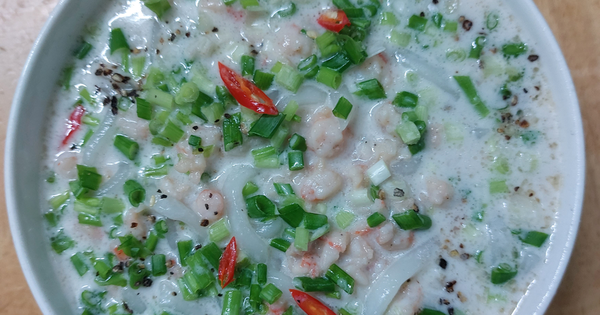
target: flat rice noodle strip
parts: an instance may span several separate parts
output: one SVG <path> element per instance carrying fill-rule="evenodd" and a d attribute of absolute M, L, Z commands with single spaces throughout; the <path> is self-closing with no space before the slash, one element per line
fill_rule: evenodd
<path fill-rule="evenodd" d="M 399 257 L 386 268 L 375 280 L 368 289 L 361 314 L 364 315 L 383 315 L 403 284 L 417 273 L 429 262 L 436 256 L 437 242 L 432 238 L 414 247 Z"/>
<path fill-rule="evenodd" d="M 236 239 L 238 248 L 256 262 L 266 262 L 268 257 L 269 246 L 256 232 L 250 221 L 247 213 L 245 200 L 242 194 L 242 190 L 246 183 L 256 175 L 255 169 L 249 165 L 235 165 L 224 171 L 220 177 L 218 185 L 226 201 L 228 216 L 233 219 L 229 220 L 231 233 Z"/>
<path fill-rule="evenodd" d="M 93 166 L 95 161 L 100 153 L 102 148 L 112 143 L 112 138 L 111 136 L 114 132 L 114 128 L 111 128 L 115 119 L 115 117 L 110 110 L 107 110 L 105 117 L 92 136 L 83 148 L 83 157 L 82 161 L 84 165 Z"/>
<path fill-rule="evenodd" d="M 456 100 L 458 100 L 460 96 L 459 90 L 451 78 L 442 67 L 436 66 L 421 57 L 415 53 L 404 49 L 399 49 L 395 54 L 397 61 L 405 67 L 414 70 L 418 74 L 452 96 Z"/>
<path fill-rule="evenodd" d="M 97 193 L 98 196 L 107 196 L 118 195 L 122 194 L 123 190 L 123 186 L 125 182 L 133 176 L 133 167 L 127 162 L 122 161 L 117 164 L 119 164 L 117 172 L 105 183 L 103 184 L 101 188 Z"/>
<path fill-rule="evenodd" d="M 279 270 L 281 268 L 281 264 L 276 265 L 274 264 L 269 264 L 268 273 L 268 283 L 272 283 L 284 293 L 281 298 L 285 300 L 290 304 L 294 303 L 294 302 L 290 294 L 286 294 L 289 292 L 289 289 L 295 289 L 294 284 L 293 286 L 292 278 L 287 275 L 283 273 Z"/>
<path fill-rule="evenodd" d="M 158 213 L 170 219 L 183 222 L 194 231 L 197 233 L 201 240 L 205 240 L 208 239 L 208 228 L 200 226 L 201 216 L 197 213 L 175 198 L 159 199 L 152 208 L 154 210 Z"/>

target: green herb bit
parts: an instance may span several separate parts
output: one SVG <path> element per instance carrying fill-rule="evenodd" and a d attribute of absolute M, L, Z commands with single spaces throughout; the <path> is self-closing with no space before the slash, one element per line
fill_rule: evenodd
<path fill-rule="evenodd" d="M 521 43 L 511 43 L 503 45 L 502 48 L 503 55 L 506 57 L 517 57 L 521 55 L 526 53 L 528 51 L 528 47 L 525 43 L 519 42 Z"/>
<path fill-rule="evenodd" d="M 80 60 L 83 60 L 89 53 L 93 48 L 93 45 L 85 41 L 84 40 L 76 52 L 75 57 Z"/>
<path fill-rule="evenodd" d="M 251 128 L 248 133 L 249 136 L 258 136 L 264 138 L 271 139 L 274 135 L 277 129 L 283 122 L 286 117 L 285 115 L 281 114 L 275 116 L 263 114 L 254 124 Z"/>
<path fill-rule="evenodd" d="M 372 79 L 360 82 L 357 85 L 358 91 L 354 92 L 354 94 L 360 96 L 364 96 L 371 100 L 375 100 L 382 99 L 386 98 L 387 96 L 383 87 L 380 82 L 376 79 Z"/>
<path fill-rule="evenodd" d="M 247 211 L 249 218 L 266 218 L 275 216 L 276 206 L 270 199 L 263 195 L 257 195 L 246 199 Z"/>
<path fill-rule="evenodd" d="M 427 22 L 428 22 L 426 18 L 416 15 L 412 15 L 409 19 L 409 21 L 407 26 L 410 28 L 415 30 L 419 32 L 423 32 L 425 29 Z"/>
<path fill-rule="evenodd" d="M 382 223 L 386 221 L 386 217 L 381 214 L 382 213 L 376 212 L 375 212 L 367 218 L 367 224 L 372 228 L 379 226 Z"/>
<path fill-rule="evenodd" d="M 254 73 L 253 80 L 255 84 L 258 88 L 262 90 L 266 90 L 270 88 L 274 79 L 275 75 L 270 73 L 265 72 L 258 70 L 257 69 Z"/>
<path fill-rule="evenodd" d="M 332 111 L 333 115 L 339 118 L 343 119 L 347 119 L 353 107 L 349 100 L 342 96 L 338 101 L 335 107 Z"/>
<path fill-rule="evenodd" d="M 517 275 L 518 271 L 516 267 L 515 268 L 505 263 L 503 263 L 492 269 L 491 276 L 491 282 L 494 284 L 502 284 L 512 279 Z"/>
<path fill-rule="evenodd" d="M 403 91 L 403 92 L 398 93 L 392 102 L 392 104 L 398 107 L 409 108 L 415 108 L 418 104 L 418 99 L 419 99 L 418 95 L 411 93 L 407 91 Z"/>
<path fill-rule="evenodd" d="M 130 49 L 129 45 L 121 28 L 116 28 L 111 31 L 110 36 L 109 43 L 110 53 L 112 56 L 115 52 L 119 51 L 123 51 L 123 53 L 128 53 Z"/>
<path fill-rule="evenodd" d="M 295 287 L 305 292 L 331 292 L 335 291 L 335 283 L 331 280 L 327 278 L 319 278 L 301 277 L 297 277 L 293 279 L 293 283 Z"/>
<path fill-rule="evenodd" d="M 519 236 L 519 238 L 523 243 L 531 245 L 537 247 L 541 247 L 545 242 L 549 235 L 545 233 L 537 231 L 530 231 L 525 234 L 525 236 Z"/>
<path fill-rule="evenodd" d="M 430 228 L 432 224 L 431 220 L 428 216 L 420 214 L 413 210 L 409 210 L 403 213 L 395 214 L 392 217 L 402 230 L 426 230 Z"/>
<path fill-rule="evenodd" d="M 279 16 L 280 17 L 289 17 L 295 14 L 297 10 L 296 5 L 292 2 L 290 2 L 290 4 L 288 7 L 278 10 L 277 13 Z"/>
<path fill-rule="evenodd" d="M 468 76 L 454 76 L 455 81 L 456 81 L 466 96 L 469 101 L 474 107 L 477 112 L 482 118 L 486 117 L 489 113 L 489 109 L 487 107 L 483 102 L 479 96 L 475 87 L 470 77 Z"/>
<path fill-rule="evenodd" d="M 486 41 L 486 37 L 484 36 L 479 36 L 472 42 L 472 46 L 470 51 L 468 57 L 474 59 L 479 59 L 481 55 L 481 53 L 485 45 Z"/>
<path fill-rule="evenodd" d="M 100 186 L 102 180 L 102 176 L 98 173 L 96 167 L 90 167 L 82 165 L 77 165 L 78 176 L 79 180 L 79 185 L 84 188 L 92 190 L 98 190 Z"/>
<path fill-rule="evenodd" d="M 241 123 L 241 113 L 236 113 L 232 115 L 226 114 L 225 118 L 223 121 L 223 132 L 224 148 L 226 152 L 231 150 L 238 146 L 243 145 L 243 138 L 240 125 Z"/>
<path fill-rule="evenodd" d="M 170 10 L 171 6 L 168 0 L 144 0 L 143 2 L 146 7 L 156 14 L 159 19 L 161 19 L 166 12 Z"/>

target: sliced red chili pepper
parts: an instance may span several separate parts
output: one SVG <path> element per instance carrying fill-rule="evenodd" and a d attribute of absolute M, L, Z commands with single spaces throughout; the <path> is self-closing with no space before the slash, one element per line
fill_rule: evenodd
<path fill-rule="evenodd" d="M 277 115 L 278 111 L 273 102 L 264 92 L 251 82 L 240 75 L 228 67 L 219 62 L 218 64 L 220 75 L 225 85 L 233 97 L 243 106 L 257 113 L 272 115 Z"/>
<path fill-rule="evenodd" d="M 306 293 L 295 289 L 290 289 L 291 294 L 294 300 L 298 305 L 306 314 L 311 315 L 336 315 L 336 313 L 334 312 L 317 299 Z"/>
<path fill-rule="evenodd" d="M 227 246 L 223 254 L 222 254 L 219 266 L 218 275 L 219 282 L 222 288 L 224 288 L 233 281 L 234 277 L 235 269 L 237 258 L 237 246 L 235 237 L 233 237 Z"/>
<path fill-rule="evenodd" d="M 328 30 L 338 33 L 346 26 L 351 24 L 351 23 L 346 14 L 343 10 L 327 10 L 321 14 L 317 20 L 318 24 Z"/>
<path fill-rule="evenodd" d="M 75 132 L 80 128 L 81 124 L 82 117 L 83 117 L 85 113 L 85 109 L 82 105 L 78 105 L 74 110 L 70 115 L 70 116 L 67 122 L 67 129 L 64 137 L 62 143 L 64 145 L 66 145 Z"/>

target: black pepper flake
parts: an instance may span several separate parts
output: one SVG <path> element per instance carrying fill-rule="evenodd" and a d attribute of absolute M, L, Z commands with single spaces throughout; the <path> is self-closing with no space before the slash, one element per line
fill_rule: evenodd
<path fill-rule="evenodd" d="M 159 190 L 158 188 L 157 193 L 162 194 L 162 192 L 160 188 Z"/>
<path fill-rule="evenodd" d="M 529 55 L 528 58 L 528 60 L 531 62 L 537 61 L 539 58 L 539 56 L 537 55 L 531 54 L 533 55 Z"/>
<path fill-rule="evenodd" d="M 107 97 L 103 100 L 103 105 L 106 106 L 110 104 L 111 100 L 111 98 Z"/>
<path fill-rule="evenodd" d="M 445 290 L 450 293 L 454 292 L 454 288 L 453 288 L 456 283 L 456 282 L 454 279 L 453 281 L 447 282 L 445 286 Z"/>
<path fill-rule="evenodd" d="M 118 100 L 116 96 L 112 96 L 111 101 L 111 111 L 113 115 L 117 115 L 118 113 Z"/>
<path fill-rule="evenodd" d="M 209 210 L 209 206 L 210 205 L 206 204 L 205 205 L 206 210 Z"/>
<path fill-rule="evenodd" d="M 203 245 L 199 244 L 195 246 L 195 250 L 199 250 L 203 247 L 201 246 Z"/>
<path fill-rule="evenodd" d="M 516 192 L 521 188 L 518 186 L 516 187 L 514 187 L 514 191 Z"/>
<path fill-rule="evenodd" d="M 209 198 L 212 198 L 213 196 L 213 194 L 211 193 L 209 193 Z"/>
<path fill-rule="evenodd" d="M 439 2 L 439 0 L 433 0 L 433 4 L 438 4 Z"/>
<path fill-rule="evenodd" d="M 75 144 L 73 144 L 70 148 L 70 150 L 75 150 L 79 147 Z"/>
<path fill-rule="evenodd" d="M 523 90 L 524 93 L 528 93 L 528 91 L 525 87 Z"/>
<path fill-rule="evenodd" d="M 185 36 L 189 38 L 191 34 L 189 33 L 191 32 L 187 32 L 186 31 Z"/>
<path fill-rule="evenodd" d="M 212 32 L 216 32 L 215 33 L 219 31 L 220 30 L 216 27 L 215 26 L 212 30 Z"/>
<path fill-rule="evenodd" d="M 168 40 L 172 42 L 176 39 L 176 35 L 175 33 L 171 33 L 169 38 Z"/>
<path fill-rule="evenodd" d="M 425 13 L 423 12 L 421 12 L 420 15 L 420 17 L 425 17 Z"/>
<path fill-rule="evenodd" d="M 215 216 L 218 215 L 218 211 L 215 211 L 214 214 Z"/>
<path fill-rule="evenodd" d="M 173 292 L 171 293 L 173 296 L 177 296 L 177 292 Z"/>
<path fill-rule="evenodd" d="M 130 314 L 133 314 L 133 312 L 129 307 L 127 304 L 128 303 L 123 302 L 123 307 L 126 312 Z"/>
<path fill-rule="evenodd" d="M 136 222 L 132 222 L 131 224 L 131 228 L 136 228 L 138 225 L 138 223 Z"/>
<path fill-rule="evenodd" d="M 393 195 L 396 197 L 402 197 L 406 194 L 405 193 L 402 189 L 398 188 L 395 188 L 394 191 Z"/>
<path fill-rule="evenodd" d="M 224 116 L 226 119 L 230 119 L 231 117 L 231 115 L 227 113 L 225 113 Z"/>
<path fill-rule="evenodd" d="M 453 315 L 455 314 L 454 312 L 454 308 L 450 307 L 448 309 L 448 313 L 449 315 Z"/>
<path fill-rule="evenodd" d="M 162 199 L 166 199 L 168 196 L 165 194 L 163 194 L 159 197 Z"/>
<path fill-rule="evenodd" d="M 146 287 L 150 287 L 152 285 L 153 281 L 153 280 L 147 277 L 145 277 L 142 282 L 142 286 Z"/>
<path fill-rule="evenodd" d="M 463 30 L 464 28 L 467 32 L 468 31 L 472 28 L 473 24 L 473 22 L 469 20 L 464 20 L 462 24 Z"/>
<path fill-rule="evenodd" d="M 204 153 L 204 149 L 201 147 L 199 147 L 198 150 L 198 152 L 202 153 L 203 151 Z"/>
<path fill-rule="evenodd" d="M 193 130 L 197 130 L 200 128 L 197 126 L 193 126 L 192 128 Z"/>
<path fill-rule="evenodd" d="M 209 221 L 206 219 L 205 219 L 201 221 L 200 225 L 203 227 L 205 227 L 209 225 Z"/>
<path fill-rule="evenodd" d="M 441 258 L 440 257 L 439 265 L 442 269 L 446 269 L 447 267 L 447 261 L 445 259 Z"/>
<path fill-rule="evenodd" d="M 442 305 L 449 305 L 450 303 L 451 302 L 446 299 L 440 298 L 439 304 L 440 303 Z"/>
<path fill-rule="evenodd" d="M 96 70 L 95 73 L 96 76 L 101 76 L 103 74 L 103 70 L 99 68 L 99 69 Z"/>
<path fill-rule="evenodd" d="M 224 295 L 221 293 L 219 293 L 218 296 L 221 297 Z"/>
<path fill-rule="evenodd" d="M 158 48 L 156 51 L 157 56 L 158 55 L 160 54 L 160 50 Z"/>
<path fill-rule="evenodd" d="M 259 52 L 258 51 L 253 49 L 252 51 L 251 49 L 251 54 L 256 55 L 258 55 Z"/>

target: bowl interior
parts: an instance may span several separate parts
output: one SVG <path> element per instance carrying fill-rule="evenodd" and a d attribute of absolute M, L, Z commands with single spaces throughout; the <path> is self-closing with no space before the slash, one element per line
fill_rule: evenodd
<path fill-rule="evenodd" d="M 5 173 L 7 206 L 12 234 L 20 262 L 30 287 L 43 313 L 48 314 L 68 314 L 72 312 L 71 302 L 66 297 L 53 270 L 49 265 L 50 251 L 40 211 L 39 184 L 42 177 L 39 160 L 44 150 L 44 130 L 46 126 L 46 115 L 49 111 L 61 71 L 71 55 L 81 31 L 103 1 L 77 1 L 63 0 L 54 11 L 34 47 L 21 78 L 13 103 L 7 137 Z M 554 232 L 551 237 L 552 243 L 548 250 L 548 258 L 538 269 L 538 276 L 514 314 L 543 314 L 555 293 L 567 265 L 574 243 L 579 222 L 583 196 L 585 158 L 581 119 L 573 82 L 561 52 L 548 26 L 532 1 L 507 0 L 506 4 L 510 6 L 515 17 L 537 42 L 538 52 L 543 61 L 542 65 L 555 101 L 559 126 L 570 126 L 560 131 L 559 142 L 563 159 L 561 201 Z"/>

